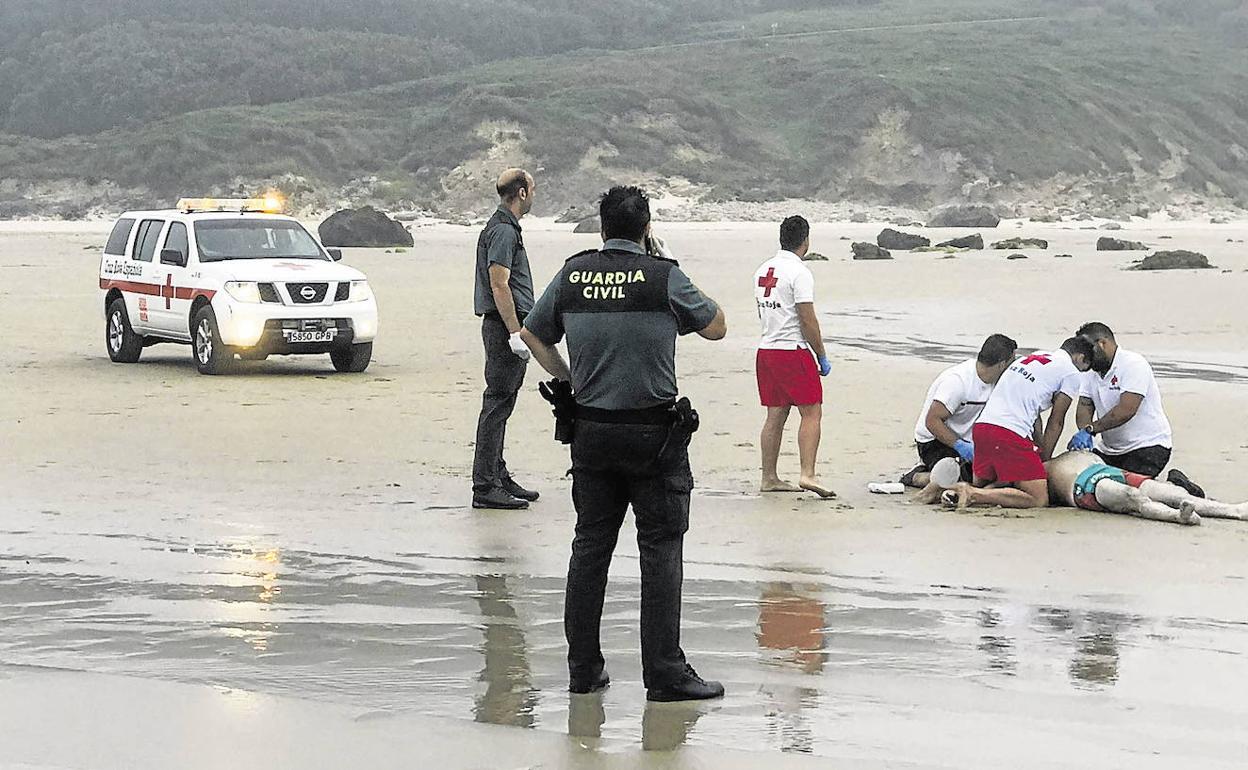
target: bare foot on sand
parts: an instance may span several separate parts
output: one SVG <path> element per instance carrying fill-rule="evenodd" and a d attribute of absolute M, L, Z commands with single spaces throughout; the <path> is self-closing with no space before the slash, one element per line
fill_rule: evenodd
<path fill-rule="evenodd" d="M 812 492 L 823 499 L 833 499 L 837 497 L 836 493 L 821 484 L 817 479 L 813 478 L 802 477 L 799 483 L 800 489 Z"/>
<path fill-rule="evenodd" d="M 943 491 L 942 488 L 937 485 L 930 483 L 915 495 L 914 499 L 917 503 L 930 505 L 940 501 L 940 497 Z"/>
<path fill-rule="evenodd" d="M 1181 524 L 1191 526 L 1201 524 L 1201 517 L 1196 513 L 1195 504 L 1189 500 L 1181 503 L 1179 510 L 1179 520 Z"/>
<path fill-rule="evenodd" d="M 802 491 L 801 488 L 789 482 L 777 478 L 777 479 L 766 480 L 761 481 L 760 490 L 763 493 L 797 493 Z"/>
<path fill-rule="evenodd" d="M 965 482 L 960 482 L 955 489 L 944 490 L 940 495 L 940 501 L 946 507 L 952 509 L 956 508 L 960 510 L 966 509 L 970 506 L 973 489 L 972 485 Z"/>

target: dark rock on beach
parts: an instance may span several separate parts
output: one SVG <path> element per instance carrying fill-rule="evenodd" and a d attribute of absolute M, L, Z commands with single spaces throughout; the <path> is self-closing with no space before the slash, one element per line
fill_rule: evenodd
<path fill-rule="evenodd" d="M 1101 237 L 1097 243 L 1097 251 L 1123 251 L 1146 250 L 1148 248 L 1145 244 L 1138 242 L 1123 240 L 1111 237 Z"/>
<path fill-rule="evenodd" d="M 1172 251 L 1159 251 L 1147 257 L 1129 269 L 1146 271 L 1157 270 L 1206 269 L 1214 269 L 1205 255 L 1185 250 L 1176 250 Z"/>
<path fill-rule="evenodd" d="M 410 247 L 414 245 L 413 237 L 403 224 L 370 206 L 357 209 L 347 209 L 336 212 L 319 225 L 318 232 L 323 244 L 328 247 Z"/>
<path fill-rule="evenodd" d="M 1015 260 L 1028 259 L 1027 255 L 1019 253 L 1010 254 L 1007 258 L 1009 260 Z"/>
<path fill-rule="evenodd" d="M 810 251 L 802 259 L 805 261 L 828 261 L 828 257 L 818 252 Z"/>
<path fill-rule="evenodd" d="M 559 224 L 565 224 L 578 223 L 595 215 L 593 207 L 585 206 L 577 206 L 575 205 L 570 207 L 557 217 L 555 221 Z"/>
<path fill-rule="evenodd" d="M 877 245 L 882 249 L 907 251 L 922 247 L 930 246 L 931 242 L 927 237 L 901 232 L 887 227 L 877 237 Z"/>
<path fill-rule="evenodd" d="M 933 212 L 929 219 L 928 226 L 936 228 L 960 227 L 973 228 L 996 228 L 1000 223 L 1000 217 L 991 209 L 985 206 L 948 206 Z"/>
<path fill-rule="evenodd" d="M 887 260 L 893 258 L 890 252 L 874 244 L 863 242 L 852 243 L 853 259 L 858 260 Z"/>
<path fill-rule="evenodd" d="M 942 248 L 951 248 L 977 250 L 981 250 L 985 247 L 982 235 L 978 234 L 956 238 L 936 245 Z"/>
<path fill-rule="evenodd" d="M 1013 238 L 994 243 L 991 248 L 999 250 L 1014 250 L 1030 248 L 1041 249 L 1047 249 L 1049 245 L 1048 241 L 1042 239 L 1030 238 Z"/>
<path fill-rule="evenodd" d="M 597 216 L 592 216 L 578 222 L 574 229 L 574 233 L 582 234 L 601 233 L 601 219 Z"/>

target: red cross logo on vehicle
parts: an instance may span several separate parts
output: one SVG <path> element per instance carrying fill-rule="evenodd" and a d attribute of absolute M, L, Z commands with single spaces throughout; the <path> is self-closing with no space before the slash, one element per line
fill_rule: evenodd
<path fill-rule="evenodd" d="M 281 262 L 276 264 L 273 266 L 300 271 L 310 269 L 307 265 L 294 262 Z"/>
<path fill-rule="evenodd" d="M 775 276 L 775 268 L 769 268 L 766 276 L 760 277 L 758 281 L 758 286 L 765 289 L 764 297 L 770 297 L 773 289 L 777 287 L 779 280 Z"/>
<path fill-rule="evenodd" d="M 168 273 L 166 282 L 161 288 L 161 295 L 165 300 L 166 310 L 171 310 L 171 302 L 175 295 L 175 288 L 173 284 L 173 277 L 172 273 Z"/>
<path fill-rule="evenodd" d="M 1051 363 L 1051 357 L 1043 354 L 1033 354 L 1022 360 L 1020 364 L 1025 365 L 1038 362 L 1042 365 L 1044 365 Z"/>

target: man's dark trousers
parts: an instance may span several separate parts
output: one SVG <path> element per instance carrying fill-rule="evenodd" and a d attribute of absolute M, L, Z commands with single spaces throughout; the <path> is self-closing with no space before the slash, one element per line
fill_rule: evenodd
<path fill-rule="evenodd" d="M 502 319 L 493 313 L 482 317 L 482 332 L 485 354 L 485 376 L 486 384 L 477 428 L 473 469 L 473 489 L 475 493 L 485 493 L 499 486 L 510 476 L 503 455 L 507 421 L 512 414 L 527 368 L 527 362 L 516 355 L 509 347 L 510 335 Z"/>
<path fill-rule="evenodd" d="M 628 507 L 631 503 L 636 521 L 641 573 L 641 635 L 643 679 L 646 688 L 666 687 L 683 677 L 687 663 L 679 642 L 683 572 L 683 537 L 688 528 L 690 499 L 693 482 L 686 445 L 669 447 L 662 461 L 658 458 L 669 436 L 669 426 L 608 424 L 578 420 L 572 448 L 573 498 L 577 519 L 567 582 L 565 605 L 565 632 L 569 646 L 569 672 L 574 681 L 592 681 L 604 666 L 600 643 L 600 626 L 609 566 Z"/>

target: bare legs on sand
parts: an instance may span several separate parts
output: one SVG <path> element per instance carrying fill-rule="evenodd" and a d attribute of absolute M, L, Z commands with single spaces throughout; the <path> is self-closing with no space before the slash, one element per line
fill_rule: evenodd
<path fill-rule="evenodd" d="M 979 487 L 963 482 L 957 484 L 956 491 L 958 508 L 966 508 L 972 506 L 996 506 L 1012 509 L 1027 509 L 1049 506 L 1048 480 L 1038 480 L 1017 482 L 1017 487 Z"/>
<path fill-rule="evenodd" d="M 1097 500 L 1106 510 L 1137 516 L 1141 518 L 1185 524 L 1199 524 L 1202 517 L 1241 520 L 1248 520 L 1248 503 L 1231 504 L 1195 497 L 1178 486 L 1153 480 L 1146 481 L 1137 489 L 1111 480 L 1104 480 L 1097 484 L 1096 493 Z"/>
<path fill-rule="evenodd" d="M 762 457 L 762 469 L 761 492 L 798 492 L 802 490 L 813 492 L 823 498 L 835 497 L 834 493 L 819 482 L 815 470 L 818 447 L 821 435 L 822 406 L 818 404 L 797 406 L 801 420 L 798 435 L 799 455 L 801 467 L 801 475 L 797 486 L 779 478 L 777 468 L 784 428 L 791 411 L 790 407 L 768 407 L 768 413 L 760 438 Z"/>
<path fill-rule="evenodd" d="M 1143 485 L 1138 489 L 1110 479 L 1104 479 L 1096 484 L 1095 495 L 1097 501 L 1106 511 L 1129 515 L 1144 519 L 1189 525 L 1196 525 L 1200 523 L 1200 517 L 1191 501 L 1196 500 L 1178 487 L 1173 487 L 1182 497 L 1176 498 L 1174 507 L 1160 501 L 1156 501 L 1144 490 Z M 1166 486 L 1155 482 L 1145 482 L 1145 485 Z"/>

